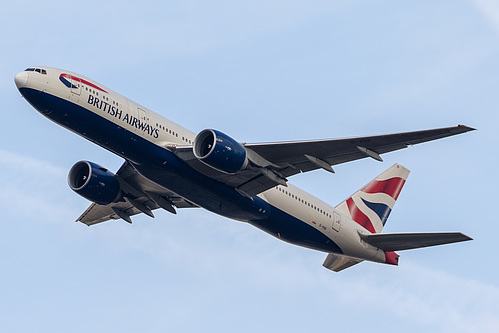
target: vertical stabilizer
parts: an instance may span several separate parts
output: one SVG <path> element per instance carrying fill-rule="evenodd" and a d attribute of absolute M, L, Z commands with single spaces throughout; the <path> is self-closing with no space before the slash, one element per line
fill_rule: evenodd
<path fill-rule="evenodd" d="M 401 165 L 395 164 L 365 186 L 337 206 L 336 209 L 356 222 L 372 233 L 377 233 L 381 232 L 392 209 L 406 181 L 410 171 Z"/>

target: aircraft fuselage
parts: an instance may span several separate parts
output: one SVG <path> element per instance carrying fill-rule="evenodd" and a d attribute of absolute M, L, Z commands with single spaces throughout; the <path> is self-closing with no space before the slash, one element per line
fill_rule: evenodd
<path fill-rule="evenodd" d="M 392 252 L 382 250 L 363 241 L 362 235 L 370 235 L 372 231 L 321 200 L 289 184 L 278 185 L 252 197 L 193 168 L 178 156 L 172 147 L 193 145 L 196 135 L 192 132 L 86 77 L 68 71 L 52 68 L 31 68 L 16 75 L 15 82 L 20 92 L 31 105 L 43 115 L 56 123 L 123 158 L 142 176 L 148 180 L 198 206 L 225 217 L 249 223 L 286 242 L 336 255 L 336 265 L 326 266 L 344 270 L 340 261 L 345 257 L 354 258 L 347 267 L 363 260 L 367 260 L 397 265 L 396 255 Z M 389 213 L 386 205 L 377 203 L 373 209 L 377 215 L 380 208 L 385 210 L 385 216 L 374 217 L 385 219 Z M 332 171 L 323 161 L 306 156 L 313 164 Z M 365 154 L 377 159 L 379 155 L 365 148 L 357 147 Z M 392 207 L 394 201 L 385 194 L 381 201 L 386 200 Z"/>

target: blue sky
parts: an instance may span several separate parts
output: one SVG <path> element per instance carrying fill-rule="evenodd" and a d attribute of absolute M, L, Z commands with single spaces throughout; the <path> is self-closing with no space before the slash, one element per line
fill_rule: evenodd
<path fill-rule="evenodd" d="M 394 1 L 189 1 L 96 2 L 32 1 L 2 4 L 1 35 L 0 97 L 3 102 L 0 155 L 0 330 L 7 332 L 152 332 L 181 331 L 254 332 L 340 330 L 398 332 L 496 332 L 499 326 L 499 285 L 496 252 L 497 218 L 495 214 L 498 158 L 499 21 L 499 6 L 492 0 L 398 2 Z M 83 74 L 196 132 L 206 128 L 216 128 L 243 142 L 313 139 L 379 134 L 466 124 L 479 131 L 384 155 L 385 163 L 363 160 L 337 166 L 335 175 L 319 171 L 290 178 L 292 183 L 335 205 L 397 161 L 413 171 L 385 227 L 386 232 L 461 231 L 476 239 L 467 243 L 402 252 L 399 268 L 367 262 L 336 274 L 321 267 L 325 254 L 283 243 L 248 225 L 228 220 L 199 209 L 180 211 L 177 216 L 157 211 L 155 219 L 135 217 L 133 226 L 118 220 L 89 228 L 74 221 L 90 204 L 70 190 L 66 183 L 67 172 L 75 162 L 85 158 L 117 171 L 123 160 L 48 121 L 25 102 L 15 88 L 13 77 L 17 72 L 34 65 L 60 67 Z"/>

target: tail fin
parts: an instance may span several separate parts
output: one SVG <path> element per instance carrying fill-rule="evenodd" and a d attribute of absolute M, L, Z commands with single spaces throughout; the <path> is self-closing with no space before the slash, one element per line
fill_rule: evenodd
<path fill-rule="evenodd" d="M 381 232 L 392 209 L 406 181 L 410 171 L 401 165 L 395 164 L 365 186 L 337 206 L 335 208 L 345 215 L 349 217 L 372 233 L 377 233 Z"/>

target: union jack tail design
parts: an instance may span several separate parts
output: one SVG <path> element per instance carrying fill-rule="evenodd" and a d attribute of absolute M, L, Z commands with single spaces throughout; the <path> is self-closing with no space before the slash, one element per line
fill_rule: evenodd
<path fill-rule="evenodd" d="M 365 186 L 337 206 L 336 209 L 356 222 L 372 233 L 377 233 L 381 232 L 392 209 L 406 181 L 410 171 L 401 165 L 395 164 Z"/>

